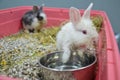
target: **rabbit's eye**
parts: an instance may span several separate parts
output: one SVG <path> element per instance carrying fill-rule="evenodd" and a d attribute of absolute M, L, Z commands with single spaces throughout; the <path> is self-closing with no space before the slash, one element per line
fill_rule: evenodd
<path fill-rule="evenodd" d="M 83 34 L 87 34 L 87 31 L 85 30 L 82 31 Z"/>
<path fill-rule="evenodd" d="M 39 21 L 43 20 L 43 17 L 39 15 L 39 12 L 37 15 L 38 20 L 41 20 Z"/>
<path fill-rule="evenodd" d="M 44 19 L 43 18 L 42 16 L 37 16 L 37 17 L 40 21 Z"/>

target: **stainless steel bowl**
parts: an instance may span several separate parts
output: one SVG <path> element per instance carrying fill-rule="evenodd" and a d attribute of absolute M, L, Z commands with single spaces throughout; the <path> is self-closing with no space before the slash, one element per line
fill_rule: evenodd
<path fill-rule="evenodd" d="M 62 63 L 61 58 L 61 57 L 63 53 L 62 51 L 58 52 L 54 52 L 49 54 L 47 54 L 41 57 L 39 62 L 42 67 L 50 70 L 57 71 L 73 71 L 83 69 L 93 65 L 94 63 L 95 65 L 96 59 L 97 61 L 96 56 L 86 54 L 80 55 L 78 55 L 78 54 L 74 52 L 71 56 L 68 62 L 66 63 Z"/>
<path fill-rule="evenodd" d="M 55 52 L 47 54 L 41 57 L 39 61 L 40 66 L 42 73 L 45 77 L 44 76 L 45 80 L 93 80 L 94 78 L 95 64 L 97 60 L 96 56 L 94 55 L 89 55 L 85 53 L 86 54 L 81 55 L 76 52 L 72 53 L 72 54 L 68 62 L 66 63 L 62 63 L 61 58 L 61 57 L 63 53 L 62 51 L 58 51 L 60 52 Z"/>

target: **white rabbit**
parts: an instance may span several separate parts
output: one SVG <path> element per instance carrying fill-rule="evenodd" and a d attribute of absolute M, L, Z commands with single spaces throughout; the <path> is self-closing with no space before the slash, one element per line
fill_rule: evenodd
<path fill-rule="evenodd" d="M 62 56 L 62 62 L 65 63 L 68 61 L 71 54 L 71 50 L 80 50 L 81 53 L 83 53 L 89 46 L 90 48 L 93 42 L 97 42 L 98 38 L 98 34 L 96 29 L 92 22 L 92 20 L 90 18 L 90 12 L 93 5 L 93 3 L 91 3 L 87 9 L 85 11 L 82 17 L 81 17 L 79 9 L 72 7 L 71 7 L 69 11 L 70 21 L 63 26 L 62 27 L 62 28 L 58 33 L 56 37 L 57 41 L 57 46 L 58 50 L 63 50 L 64 52 Z"/>

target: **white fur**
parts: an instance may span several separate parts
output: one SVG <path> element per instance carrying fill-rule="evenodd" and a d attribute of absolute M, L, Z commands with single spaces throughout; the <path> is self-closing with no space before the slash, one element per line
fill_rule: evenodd
<path fill-rule="evenodd" d="M 33 19 L 32 26 L 31 24 L 32 28 L 35 28 L 39 26 L 40 24 L 37 18 L 36 17 Z"/>
<path fill-rule="evenodd" d="M 58 50 L 64 50 L 64 52 L 62 56 L 62 62 L 65 63 L 68 61 L 71 53 L 71 49 L 79 49 L 81 52 L 82 53 L 89 47 L 92 45 L 93 41 L 98 39 L 98 34 L 91 20 L 90 19 L 90 11 L 92 7 L 93 6 L 90 6 L 94 4 L 90 4 L 90 5 L 86 10 L 82 17 L 81 16 L 78 9 L 73 7 L 70 8 L 70 13 L 69 11 L 70 18 L 70 22 L 69 22 L 63 26 L 61 30 L 58 32 L 57 37 L 57 46 Z M 87 31 L 87 34 L 83 34 L 82 31 L 85 30 Z M 81 46 L 86 46 L 84 47 Z"/>
<path fill-rule="evenodd" d="M 46 22 L 47 18 L 45 14 L 44 13 L 40 13 L 40 17 L 41 15 Z"/>
<path fill-rule="evenodd" d="M 40 23 L 39 22 L 37 18 L 35 17 L 33 20 L 32 24 L 30 25 L 26 25 L 23 23 L 24 30 L 25 29 L 32 29 L 37 27 L 37 25 L 38 27 Z"/>

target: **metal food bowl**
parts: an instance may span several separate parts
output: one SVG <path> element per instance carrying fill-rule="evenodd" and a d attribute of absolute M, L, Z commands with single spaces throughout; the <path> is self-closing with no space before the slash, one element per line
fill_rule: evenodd
<path fill-rule="evenodd" d="M 58 74 L 62 74 L 63 75 L 64 74 L 64 75 L 67 75 L 68 73 L 71 73 L 71 74 L 69 74 L 69 77 L 70 75 L 74 75 L 75 74 L 75 77 L 77 77 L 79 73 L 79 75 L 82 75 L 83 72 L 85 71 L 86 74 L 87 76 L 89 74 L 91 75 L 91 73 L 93 73 L 94 71 L 91 72 L 90 74 L 90 70 L 89 69 L 93 69 L 93 67 L 95 64 L 97 60 L 96 56 L 95 55 L 82 54 L 82 55 L 79 55 L 77 52 L 75 52 L 71 54 L 71 56 L 69 60 L 67 63 L 62 63 L 62 60 L 61 60 L 62 58 L 61 58 L 63 53 L 63 51 L 60 51 L 60 52 L 53 52 L 53 53 L 47 54 L 41 57 L 39 61 L 39 63 L 42 69 L 44 69 L 45 70 L 45 75 L 48 72 L 50 75 L 51 73 L 56 72 L 54 74 L 57 75 L 57 72 Z M 76 80 L 76 79 L 66 79 L 66 80 Z M 81 80 L 87 80 L 87 79 L 84 79 L 83 78 Z M 77 80 L 80 80 L 79 78 L 81 77 L 78 77 L 78 79 Z M 57 80 L 61 80 L 61 79 L 57 79 Z M 89 78 L 89 80 L 92 80 Z M 56 80 L 56 79 L 53 79 L 53 80 Z M 82 71 L 82 73 L 80 71 Z M 89 73 L 87 71 L 89 71 Z M 61 78 L 63 78 L 63 76 Z M 64 79 L 62 79 L 62 80 L 64 80 Z M 46 71 L 48 71 L 46 72 Z M 73 74 L 73 73 L 75 73 Z M 88 69 L 88 70 L 87 70 Z M 72 73 L 71 73 L 72 72 Z M 67 73 L 67 74 L 66 73 Z M 77 74 L 76 74 L 77 73 Z M 85 74 L 84 74 L 85 75 Z M 76 75 L 77 75 L 77 76 Z"/>

